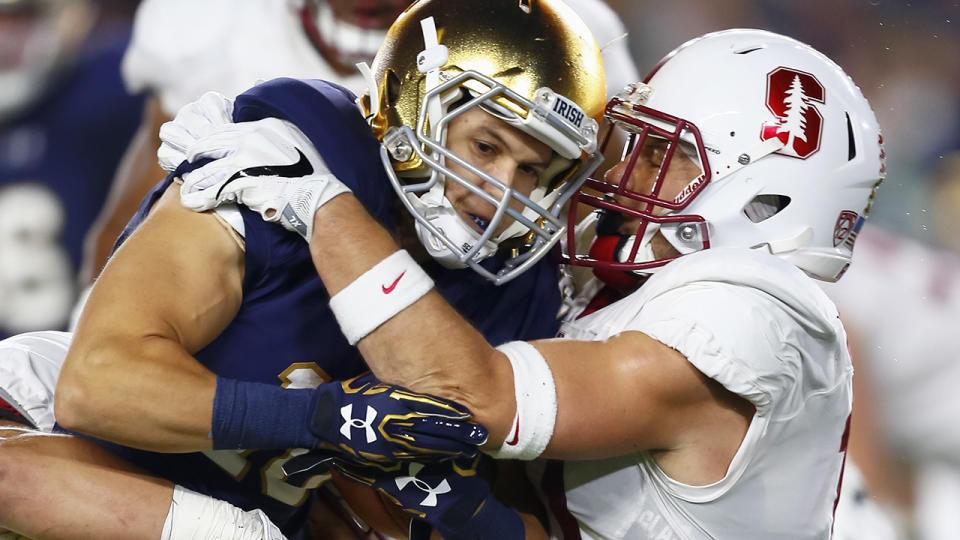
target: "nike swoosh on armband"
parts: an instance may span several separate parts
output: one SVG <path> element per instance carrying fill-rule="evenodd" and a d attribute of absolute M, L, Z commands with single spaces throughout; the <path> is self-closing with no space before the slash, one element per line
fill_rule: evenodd
<path fill-rule="evenodd" d="M 296 148 L 299 158 L 297 162 L 287 165 L 274 165 L 250 167 L 237 172 L 221 185 L 216 196 L 218 198 L 226 186 L 238 178 L 256 176 L 265 176 L 269 175 L 290 178 L 296 178 L 313 174 L 314 170 L 311 164 L 307 158 L 299 148 Z"/>
<path fill-rule="evenodd" d="M 388 287 L 384 285 L 381 285 L 384 294 L 389 294 L 395 289 L 401 278 L 405 275 L 405 270 L 396 278 L 392 284 Z"/>
<path fill-rule="evenodd" d="M 518 416 L 514 428 L 514 436 L 512 440 L 505 442 L 509 446 L 516 446 L 519 441 L 519 426 L 520 420 Z"/>

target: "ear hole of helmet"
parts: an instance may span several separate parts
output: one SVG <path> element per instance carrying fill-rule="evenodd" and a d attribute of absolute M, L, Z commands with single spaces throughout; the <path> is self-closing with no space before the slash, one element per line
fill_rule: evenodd
<path fill-rule="evenodd" d="M 760 223 L 772 217 L 777 214 L 788 206 L 791 200 L 788 196 L 772 194 L 761 194 L 753 198 L 743 209 L 744 214 L 752 223 Z"/>
<path fill-rule="evenodd" d="M 387 69 L 385 73 L 386 85 L 386 97 L 387 101 L 386 103 L 388 107 L 393 107 L 400 97 L 401 83 L 399 76 L 391 69 Z"/>

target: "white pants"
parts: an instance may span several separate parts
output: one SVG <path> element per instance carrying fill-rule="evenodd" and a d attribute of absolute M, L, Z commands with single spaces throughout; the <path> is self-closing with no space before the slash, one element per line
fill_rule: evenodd
<path fill-rule="evenodd" d="M 51 431 L 55 422 L 54 411 L 54 390 L 63 362 L 72 339 L 72 333 L 52 331 L 43 331 L 22 334 L 0 341 L 0 397 L 14 407 L 18 412 L 43 431 Z"/>

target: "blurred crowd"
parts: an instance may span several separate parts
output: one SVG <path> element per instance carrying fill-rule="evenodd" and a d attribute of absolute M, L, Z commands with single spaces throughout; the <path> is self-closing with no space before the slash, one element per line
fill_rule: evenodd
<path fill-rule="evenodd" d="M 893 517 L 902 537 L 960 539 L 960 432 L 951 422 L 960 412 L 960 370 L 951 341 L 951 324 L 960 316 L 960 175 L 960 2 L 953 0 L 814 0 L 791 2 L 772 0 L 674 1 L 607 0 L 625 25 L 630 51 L 641 75 L 656 63 L 663 52 L 707 31 L 733 27 L 769 29 L 807 42 L 837 61 L 860 85 L 881 122 L 888 168 L 850 271 L 838 285 L 828 287 L 851 331 L 851 346 L 858 375 L 851 452 L 880 506 Z M 85 237 L 107 200 L 116 172 L 145 112 L 145 96 L 129 94 L 119 71 L 138 3 L 134 0 L 0 1 L 0 338 L 27 330 L 65 328 L 73 302 L 85 283 L 77 276 L 83 262 Z M 24 24 L 24 19 L 52 7 L 36 24 Z M 722 80 L 701 80 L 689 84 L 722 85 Z M 37 13 L 19 9 L 29 3 Z"/>

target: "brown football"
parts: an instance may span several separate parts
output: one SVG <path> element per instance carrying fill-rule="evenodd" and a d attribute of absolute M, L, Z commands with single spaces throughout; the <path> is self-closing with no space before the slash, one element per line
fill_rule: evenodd
<path fill-rule="evenodd" d="M 367 524 L 379 532 L 398 538 L 406 538 L 408 534 L 410 516 L 400 507 L 379 492 L 370 487 L 353 482 L 332 471 L 331 479 L 344 500 L 357 515 Z"/>

